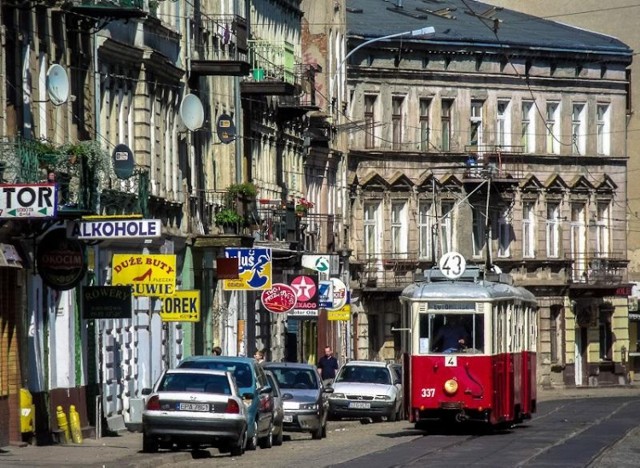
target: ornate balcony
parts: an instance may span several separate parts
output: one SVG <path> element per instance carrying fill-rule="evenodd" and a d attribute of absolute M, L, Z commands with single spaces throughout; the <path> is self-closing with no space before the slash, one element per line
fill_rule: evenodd
<path fill-rule="evenodd" d="M 206 76 L 245 76 L 249 75 L 251 68 L 247 60 L 247 24 L 246 19 L 237 15 L 209 15 L 204 17 L 201 32 L 204 36 L 196 42 L 194 58 L 190 61 L 191 75 Z M 213 48 L 205 50 L 205 46 L 209 41 L 205 34 L 213 37 Z"/>
<path fill-rule="evenodd" d="M 145 0 L 73 0 L 65 4 L 68 10 L 87 16 L 98 18 L 128 19 L 135 18 L 142 18 L 147 16 L 148 12 L 145 8 Z M 158 3 L 151 0 L 148 3 L 150 8 Z"/>

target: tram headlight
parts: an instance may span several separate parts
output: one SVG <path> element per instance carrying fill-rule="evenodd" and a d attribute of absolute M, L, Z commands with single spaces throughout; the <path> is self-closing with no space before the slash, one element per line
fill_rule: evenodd
<path fill-rule="evenodd" d="M 458 389 L 459 386 L 457 380 L 453 379 L 450 379 L 445 382 L 444 387 L 444 392 L 448 395 L 452 395 L 456 393 Z"/>

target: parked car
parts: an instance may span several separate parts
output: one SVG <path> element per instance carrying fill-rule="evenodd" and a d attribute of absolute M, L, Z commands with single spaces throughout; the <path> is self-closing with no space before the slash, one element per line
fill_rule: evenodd
<path fill-rule="evenodd" d="M 233 375 L 247 409 L 246 413 L 247 419 L 247 437 L 246 450 L 255 450 L 258 445 L 262 448 L 270 448 L 273 443 L 274 419 L 272 399 L 271 395 L 272 389 L 262 368 L 253 358 L 226 356 L 192 356 L 180 362 L 177 368 L 184 369 L 216 369 L 229 371 Z"/>
<path fill-rule="evenodd" d="M 392 364 L 373 361 L 350 361 L 340 368 L 332 385 L 333 391 L 329 398 L 329 414 L 331 418 L 354 418 L 371 417 L 379 420 L 384 416 L 390 421 L 394 421 L 402 416 L 403 400 L 402 384 Z"/>
<path fill-rule="evenodd" d="M 328 403 L 324 395 L 325 392 L 331 392 L 331 388 L 324 388 L 317 371 L 316 367 L 307 364 L 291 363 L 280 363 L 270 362 L 262 365 L 273 374 L 283 392 L 284 420 L 284 431 L 301 432 L 310 432 L 313 439 L 320 439 L 327 436 Z"/>
<path fill-rule="evenodd" d="M 284 429 L 283 427 L 284 423 L 283 394 L 280 388 L 277 380 L 271 371 L 265 369 L 265 373 L 270 386 L 272 387 L 272 396 L 274 419 L 273 444 L 277 446 L 282 445 L 284 434 Z"/>
<path fill-rule="evenodd" d="M 229 451 L 233 457 L 242 455 L 247 437 L 247 424 L 246 409 L 232 375 L 224 370 L 179 369 L 165 371 L 158 380 L 153 389 L 143 389 L 142 394 L 148 396 L 142 418 L 144 452 L 156 452 L 160 446 L 164 448 L 172 448 L 174 444 L 196 448 L 202 446 L 218 447 L 222 452 Z"/>

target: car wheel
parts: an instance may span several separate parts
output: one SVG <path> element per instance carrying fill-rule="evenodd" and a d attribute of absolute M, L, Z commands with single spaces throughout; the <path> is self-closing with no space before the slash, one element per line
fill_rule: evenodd
<path fill-rule="evenodd" d="M 273 437 L 274 427 L 272 422 L 269 427 L 268 434 L 266 437 L 260 439 L 260 447 L 263 449 L 267 449 L 272 447 L 273 445 Z"/>
<path fill-rule="evenodd" d="M 231 446 L 230 451 L 230 456 L 233 457 L 241 456 L 244 452 L 244 447 L 246 443 L 247 434 L 246 431 L 241 435 L 236 445 Z"/>
<path fill-rule="evenodd" d="M 257 421 L 253 421 L 253 436 L 249 438 L 249 436 L 247 436 L 246 450 L 253 451 L 251 450 L 256 450 L 258 442 L 258 426 Z"/>
<path fill-rule="evenodd" d="M 278 430 L 276 437 L 274 438 L 273 445 L 277 446 L 281 446 L 283 443 L 284 438 L 284 434 L 283 423 L 281 423 Z"/>
<path fill-rule="evenodd" d="M 158 451 L 158 443 L 156 439 L 152 437 L 145 434 L 143 434 L 143 452 L 148 453 L 154 453 Z"/>
<path fill-rule="evenodd" d="M 312 439 L 317 440 L 322 439 L 323 427 L 321 424 L 317 429 L 312 432 Z"/>

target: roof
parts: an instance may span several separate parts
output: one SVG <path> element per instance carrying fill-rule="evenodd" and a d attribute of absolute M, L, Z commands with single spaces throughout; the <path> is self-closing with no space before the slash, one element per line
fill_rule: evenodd
<path fill-rule="evenodd" d="M 344 364 L 350 366 L 358 366 L 379 367 L 387 367 L 388 363 L 381 361 L 373 361 L 353 360 L 348 362 Z"/>
<path fill-rule="evenodd" d="M 428 38 L 403 36 L 403 40 L 426 41 L 439 44 L 464 45 L 474 48 L 533 49 L 550 51 L 624 55 L 631 59 L 632 50 L 625 44 L 616 38 L 510 10 L 492 6 L 473 0 L 347 0 L 347 35 L 370 39 L 431 26 L 435 28 L 435 35 Z"/>
<path fill-rule="evenodd" d="M 211 361 L 222 362 L 238 362 L 251 363 L 255 362 L 255 359 L 247 357 L 232 356 L 228 356 L 220 355 L 222 356 L 206 355 L 199 355 L 186 358 L 181 362 L 205 361 L 207 362 Z"/>

